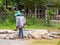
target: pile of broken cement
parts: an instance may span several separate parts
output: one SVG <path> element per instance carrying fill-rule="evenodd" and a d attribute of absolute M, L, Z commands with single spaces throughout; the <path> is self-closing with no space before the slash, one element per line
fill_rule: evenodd
<path fill-rule="evenodd" d="M 24 36 L 25 38 L 34 39 L 51 39 L 56 38 L 60 38 L 60 31 L 50 31 L 50 32 L 47 30 L 42 30 L 38 29 L 40 30 L 23 30 Z M 18 37 L 19 30 L 18 32 L 18 30 L 16 31 L 8 29 L 0 29 L 0 39 L 17 39 Z"/>

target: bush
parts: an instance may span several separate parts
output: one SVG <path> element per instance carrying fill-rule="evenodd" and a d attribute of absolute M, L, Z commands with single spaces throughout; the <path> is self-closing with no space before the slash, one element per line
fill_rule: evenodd
<path fill-rule="evenodd" d="M 32 17 L 29 19 L 27 19 L 27 24 L 28 26 L 33 25 L 39 25 L 44 26 L 45 24 L 45 20 L 43 19 L 39 19 L 33 16 L 34 17 Z"/>

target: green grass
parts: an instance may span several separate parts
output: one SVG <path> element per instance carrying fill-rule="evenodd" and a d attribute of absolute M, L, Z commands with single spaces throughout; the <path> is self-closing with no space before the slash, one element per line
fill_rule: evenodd
<path fill-rule="evenodd" d="M 59 43 L 60 39 L 53 39 L 49 40 L 45 39 L 42 39 L 38 40 L 32 40 L 30 41 L 30 45 L 60 45 Z"/>
<path fill-rule="evenodd" d="M 33 29 L 43 29 L 52 30 L 56 30 L 60 29 L 58 25 L 60 24 L 54 24 L 50 26 L 42 25 L 36 24 L 34 25 L 28 25 L 24 28 Z"/>
<path fill-rule="evenodd" d="M 0 29 L 13 29 L 14 30 L 16 26 L 15 24 L 11 25 L 0 25 Z"/>
<path fill-rule="evenodd" d="M 52 21 L 48 27 L 45 20 L 46 19 L 38 19 L 34 17 L 30 19 L 27 19 L 27 22 L 28 26 L 27 24 L 26 28 L 35 29 L 48 29 L 48 30 L 52 29 L 56 30 L 54 29 L 60 29 L 60 23 L 52 23 Z"/>
<path fill-rule="evenodd" d="M 25 29 L 42 29 L 53 30 L 51 29 L 55 30 L 56 28 L 56 30 L 60 29 L 60 24 L 54 24 L 48 27 L 48 26 L 40 24 L 35 24 L 31 25 L 27 25 L 26 24 Z M 0 29 L 15 29 L 16 25 L 15 24 L 12 24 L 8 25 L 0 25 Z M 59 25 L 59 26 L 58 27 L 58 25 Z"/>

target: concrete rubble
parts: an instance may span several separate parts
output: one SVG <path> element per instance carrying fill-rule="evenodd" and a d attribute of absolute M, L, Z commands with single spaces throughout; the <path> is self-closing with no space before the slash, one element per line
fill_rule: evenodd
<path fill-rule="evenodd" d="M 56 38 L 60 38 L 60 32 L 58 31 L 52 31 L 48 32 L 47 30 L 25 30 L 23 31 L 24 35 L 25 38 L 36 39 L 49 39 Z M 3 39 L 14 39 L 18 38 L 18 31 L 11 30 L 5 29 L 4 30 L 0 29 L 0 38 Z"/>

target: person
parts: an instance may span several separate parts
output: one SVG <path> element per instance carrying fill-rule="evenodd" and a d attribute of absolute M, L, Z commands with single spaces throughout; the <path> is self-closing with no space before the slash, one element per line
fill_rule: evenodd
<path fill-rule="evenodd" d="M 20 36 L 23 40 L 24 36 L 23 33 L 23 29 L 26 24 L 26 19 L 25 18 L 20 11 L 16 11 L 16 15 L 15 13 L 16 19 L 16 30 L 19 30 L 19 38 Z"/>

